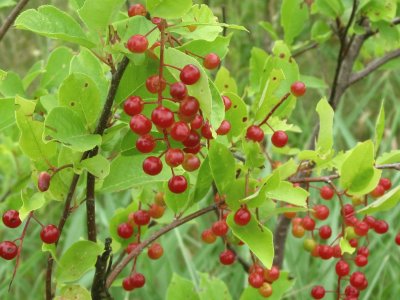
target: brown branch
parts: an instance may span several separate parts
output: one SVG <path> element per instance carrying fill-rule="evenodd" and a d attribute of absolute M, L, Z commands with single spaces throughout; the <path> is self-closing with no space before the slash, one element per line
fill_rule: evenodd
<path fill-rule="evenodd" d="M 96 265 L 96 269 L 91 290 L 91 295 L 93 300 L 113 300 L 112 296 L 109 294 L 108 290 L 105 286 L 106 276 L 107 278 L 107 272 L 111 261 L 112 251 L 111 245 L 112 241 L 111 238 L 107 238 L 105 242 L 105 246 L 103 254 L 97 258 Z"/>
<path fill-rule="evenodd" d="M 297 57 L 305 53 L 318 47 L 320 45 L 317 43 L 311 43 L 311 44 L 306 46 L 306 47 L 300 49 L 294 53 L 293 52 L 292 57 L 296 58 Z"/>
<path fill-rule="evenodd" d="M 364 69 L 358 72 L 351 75 L 347 87 L 348 87 L 361 80 L 383 65 L 390 61 L 391 60 L 400 57 L 400 48 L 387 53 L 385 56 L 374 60 L 368 64 L 367 65 Z"/>
<path fill-rule="evenodd" d="M 1 41 L 7 32 L 18 16 L 21 12 L 22 10 L 29 1 L 30 0 L 20 0 L 18 3 L 7 17 L 4 22 L 3 24 L 0 28 L 0 41 Z"/>
<path fill-rule="evenodd" d="M 176 228 L 196 218 L 208 213 L 212 211 L 216 208 L 216 204 L 209 206 L 191 214 L 181 219 L 178 219 L 167 225 L 156 232 L 147 239 L 143 241 L 128 255 L 123 259 L 121 263 L 116 266 L 112 271 L 108 277 L 106 283 L 106 287 L 109 288 L 116 278 L 127 264 L 141 253 L 141 251 L 151 244 L 153 242 L 163 235 Z"/>

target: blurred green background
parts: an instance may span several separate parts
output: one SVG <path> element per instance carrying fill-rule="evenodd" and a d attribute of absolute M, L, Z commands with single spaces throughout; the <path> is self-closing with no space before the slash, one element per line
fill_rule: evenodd
<path fill-rule="evenodd" d="M 124 293 L 121 288 L 114 288 L 110 290 L 116 299 L 164 299 L 165 294 L 173 272 L 196 282 L 200 281 L 197 272 L 207 273 L 225 281 L 233 298 L 238 299 L 243 289 L 247 284 L 247 277 L 239 264 L 229 267 L 220 266 L 217 255 L 224 249 L 221 242 L 206 246 L 200 242 L 200 233 L 215 220 L 215 216 L 211 214 L 179 228 L 165 236 L 160 241 L 165 250 L 164 258 L 150 263 L 144 254 L 138 261 L 140 268 L 147 277 L 148 282 L 144 288 L 131 294 Z M 385 99 L 386 117 L 386 128 L 380 151 L 385 152 L 398 148 L 400 137 L 400 69 L 390 72 L 383 69 L 370 76 L 347 91 L 338 108 L 335 117 L 335 146 L 337 150 L 346 149 L 373 135 L 374 124 L 381 101 Z M 242 94 L 247 83 L 250 53 L 253 46 L 267 50 L 271 49 L 272 41 L 267 32 L 258 25 L 261 20 L 273 23 L 278 33 L 282 33 L 279 24 L 280 0 L 210 0 L 196 3 L 205 3 L 211 6 L 215 14 L 228 23 L 244 25 L 251 33 L 235 32 L 230 47 L 230 53 L 224 63 L 238 83 Z M 370 263 L 365 269 L 370 286 L 359 299 L 397 299 L 400 294 L 399 276 L 400 256 L 400 248 L 394 244 L 394 234 L 400 230 L 400 210 L 399 206 L 389 213 L 378 215 L 392 225 L 390 232 L 384 236 L 374 236 L 371 240 L 371 248 Z M 324 80 L 328 84 L 326 89 L 312 90 L 300 101 L 290 121 L 304 130 L 301 134 L 290 134 L 291 143 L 300 147 L 307 143 L 317 119 L 314 107 L 321 97 L 328 95 L 328 89 L 333 76 L 339 44 L 333 40 L 325 46 L 307 52 L 297 58 L 302 74 L 315 76 Z M 35 300 L 44 298 L 44 284 L 47 255 L 40 251 L 39 227 L 32 226 L 25 241 L 20 267 L 10 294 L 7 291 L 13 268 L 13 262 L 1 261 L 0 266 L 0 299 L 21 300 Z M 334 261 L 323 261 L 311 259 L 310 254 L 302 249 L 302 240 L 289 237 L 286 245 L 285 268 L 295 280 L 295 285 L 285 299 L 310 299 L 309 292 L 313 285 L 322 283 L 327 289 L 332 290 L 337 282 L 334 270 Z M 11 69 L 23 75 L 37 59 L 45 59 L 55 46 L 57 42 L 23 31 L 11 29 L 0 44 L 0 68 L 6 70 Z M 128 204 L 130 198 L 128 194 L 106 195 L 99 199 L 97 208 L 100 240 L 108 236 L 107 227 L 109 220 L 117 208 Z M 85 235 L 85 211 L 81 209 L 72 215 L 67 224 L 63 243 L 61 247 L 65 250 L 79 237 Z M 51 4 L 75 14 L 64 0 L 31 0 L 27 7 L 33 8 L 43 4 Z M 47 219 L 58 220 L 61 206 L 52 204 L 44 213 Z M 11 239 L 17 233 L 4 230 L 3 225 L 0 229 L 0 240 Z M 395 186 L 400 180 L 400 173 L 385 171 L 384 176 L 390 176 Z M 79 283 L 89 287 L 93 274 L 89 273 Z M 339 206 L 329 202 L 332 215 L 339 215 Z M 333 228 L 338 228 L 338 219 L 330 218 L 328 222 Z M 0 20 L 4 19 L 10 9 L 0 9 Z M 305 30 L 299 40 L 309 38 L 309 30 Z M 245 249 L 241 249 L 242 255 L 247 256 Z M 333 295 L 328 295 L 325 299 L 333 299 Z"/>

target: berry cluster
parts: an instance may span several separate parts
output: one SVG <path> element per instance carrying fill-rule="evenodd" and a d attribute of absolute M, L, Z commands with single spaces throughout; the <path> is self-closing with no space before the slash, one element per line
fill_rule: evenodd
<path fill-rule="evenodd" d="M 250 286 L 257 289 L 260 295 L 266 298 L 270 297 L 273 292 L 272 283 L 279 279 L 280 273 L 280 269 L 276 266 L 272 266 L 270 270 L 259 265 L 255 264 L 250 267 L 249 271 L 248 282 Z"/>

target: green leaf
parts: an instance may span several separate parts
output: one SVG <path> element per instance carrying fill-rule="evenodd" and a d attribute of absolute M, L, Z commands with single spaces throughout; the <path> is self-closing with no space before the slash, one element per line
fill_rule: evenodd
<path fill-rule="evenodd" d="M 87 171 L 100 179 L 104 179 L 105 178 L 109 175 L 110 171 L 110 162 L 103 156 L 99 154 L 91 158 L 88 158 L 82 161 L 81 163 L 76 167 L 86 169 Z"/>
<path fill-rule="evenodd" d="M 56 252 L 56 248 L 55 244 L 50 244 L 42 243 L 42 252 L 49 252 L 54 260 L 55 260 L 58 265 L 59 263 L 59 262 L 57 258 Z"/>
<path fill-rule="evenodd" d="M 41 35 L 56 39 L 60 39 L 69 42 L 76 43 L 89 48 L 93 47 L 94 45 L 86 36 L 83 30 L 80 26 L 71 16 L 55 7 L 50 5 L 42 5 L 37 10 L 33 9 L 29 9 L 20 14 L 16 20 L 15 25 L 18 29 L 22 29 L 31 31 Z"/>
<path fill-rule="evenodd" d="M 211 187 L 213 181 L 211 176 L 210 175 L 211 171 L 208 157 L 206 157 L 199 169 L 195 186 L 194 191 L 193 202 L 197 202 L 204 198 L 207 194 Z"/>
<path fill-rule="evenodd" d="M 209 152 L 209 160 L 211 171 L 213 177 L 218 190 L 220 194 L 224 194 L 226 192 L 227 188 L 231 182 L 235 181 L 236 169 L 235 160 L 232 154 L 228 148 L 222 144 L 216 141 L 211 141 Z"/>
<path fill-rule="evenodd" d="M 248 191 L 252 191 L 256 190 L 255 193 L 246 197 L 246 181 L 245 177 L 241 177 L 241 178 L 231 181 L 226 190 L 225 196 L 226 202 L 231 210 L 234 211 L 238 209 L 244 202 L 250 207 L 256 207 L 261 205 L 267 200 L 265 196 L 265 189 L 264 187 L 260 189 L 261 184 L 259 181 L 250 178 L 248 184 Z"/>
<path fill-rule="evenodd" d="M 232 299 L 227 286 L 224 281 L 216 277 L 212 277 L 208 274 L 200 273 L 200 284 L 199 291 L 198 295 L 200 300 L 230 300 Z"/>
<path fill-rule="evenodd" d="M 397 186 L 397 187 L 391 190 L 364 208 L 361 209 L 356 212 L 358 213 L 369 214 L 378 212 L 383 211 L 387 211 L 395 207 L 400 200 L 400 186 Z"/>
<path fill-rule="evenodd" d="M 334 112 L 332 108 L 326 99 L 327 98 L 322 98 L 317 105 L 316 110 L 319 116 L 320 123 L 319 128 L 319 132 L 316 145 L 316 149 L 319 154 L 322 155 L 332 152 L 333 142 L 333 124 Z"/>
<path fill-rule="evenodd" d="M 248 116 L 247 106 L 245 102 L 239 96 L 231 92 L 227 92 L 223 94 L 231 99 L 232 105 L 229 110 L 225 112 L 225 119 L 229 121 L 231 125 L 231 129 L 228 134 L 228 138 L 231 139 L 234 137 L 237 137 L 241 135 L 243 131 L 246 127 Z"/>
<path fill-rule="evenodd" d="M 96 134 L 92 134 L 86 129 L 82 119 L 75 111 L 67 107 L 55 107 L 45 119 L 45 125 L 44 138 L 47 142 L 55 140 L 76 151 L 82 152 L 93 149 L 96 146 L 100 145 L 102 140 L 101 136 Z"/>
<path fill-rule="evenodd" d="M 374 145 L 375 155 L 378 151 L 379 147 L 381 143 L 384 132 L 385 126 L 385 119 L 384 102 L 382 102 L 381 105 L 380 111 L 378 116 L 377 119 L 375 127 Z"/>
<path fill-rule="evenodd" d="M 374 144 L 369 140 L 359 144 L 353 149 L 351 153 L 344 161 L 340 170 L 340 183 L 343 188 L 346 189 L 348 194 L 353 195 L 363 195 L 369 193 L 375 188 L 379 181 L 382 171 L 374 168 Z"/>
<path fill-rule="evenodd" d="M 281 201 L 292 204 L 297 206 L 306 207 L 306 200 L 310 193 L 299 187 L 294 187 L 292 183 L 285 181 L 281 181 L 278 187 L 274 188 L 274 185 L 270 190 L 269 188 L 266 191 L 266 197 L 276 200 Z M 267 182 L 265 186 L 269 187 Z"/>
<path fill-rule="evenodd" d="M 16 1 L 12 0 L 1 0 L 0 4 L 0 8 L 3 8 L 13 6 L 16 4 Z"/>
<path fill-rule="evenodd" d="M 257 222 L 253 214 L 250 221 L 246 226 L 240 226 L 235 223 L 233 219 L 233 214 L 229 214 L 227 218 L 227 224 L 231 229 L 234 235 L 247 244 L 250 249 L 257 257 L 262 263 L 266 268 L 271 268 L 273 261 L 274 254 L 273 239 L 273 235 L 271 231 Z"/>
<path fill-rule="evenodd" d="M 97 257 L 99 255 L 104 251 L 102 245 L 89 241 L 82 240 L 75 243 L 69 248 L 66 251 L 61 257 L 59 263 L 56 274 L 57 281 L 61 283 L 74 281 L 81 278 L 85 273 L 94 268 Z"/>
<path fill-rule="evenodd" d="M 331 29 L 327 23 L 321 20 L 317 20 L 313 25 L 311 31 L 311 39 L 319 43 L 322 43 L 326 41 L 330 38 L 332 34 L 332 30 Z"/>
<path fill-rule="evenodd" d="M 186 14 L 190 10 L 192 6 L 192 0 L 146 0 L 146 6 L 152 17 L 159 17 L 167 19 L 176 19 L 180 18 Z"/>
<path fill-rule="evenodd" d="M 212 106 L 210 123 L 213 129 L 218 129 L 221 124 L 224 119 L 225 121 L 225 106 L 220 92 L 217 88 L 212 80 L 210 78 L 209 82 L 210 90 L 212 98 Z"/>
<path fill-rule="evenodd" d="M 44 193 L 38 192 L 40 193 L 35 193 L 34 194 L 32 190 L 23 191 L 25 190 L 21 191 L 21 198 L 23 202 L 22 206 L 19 210 L 20 219 L 23 220 L 28 216 L 30 212 L 42 208 L 45 203 Z"/>
<path fill-rule="evenodd" d="M 102 0 L 101 4 L 100 6 L 98 0 L 86 0 L 83 5 L 78 11 L 78 13 L 81 18 L 89 28 L 94 30 L 97 32 L 105 32 L 108 26 L 118 12 L 125 1 L 123 0 Z"/>
<path fill-rule="evenodd" d="M 189 194 L 190 192 L 190 183 L 189 176 L 185 176 L 187 180 L 188 184 L 188 188 L 183 193 L 177 194 L 170 191 L 168 187 L 168 183 L 166 182 L 164 183 L 165 197 L 165 202 L 170 209 L 176 213 L 182 212 L 182 210 L 186 207 L 190 200 Z"/>
<path fill-rule="evenodd" d="M 248 141 L 243 143 L 243 151 L 245 155 L 245 165 L 249 168 L 257 168 L 262 167 L 264 166 L 265 158 L 262 152 L 260 144 L 252 141 Z"/>
<path fill-rule="evenodd" d="M 15 123 L 15 116 L 14 112 L 15 108 L 14 100 L 15 99 L 12 98 L 8 99 L 0 99 L 0 132 L 5 129 L 11 126 Z"/>
<path fill-rule="evenodd" d="M 185 278 L 181 277 L 175 273 L 173 273 L 173 275 L 167 290 L 166 300 L 185 300 L 189 299 L 198 300 L 200 299 L 197 293 L 193 282 Z"/>
<path fill-rule="evenodd" d="M 251 94 L 255 94 L 260 88 L 260 83 L 263 76 L 265 64 L 269 57 L 269 56 L 263 49 L 255 47 L 253 47 L 251 51 L 250 64 L 249 69 L 250 67 L 250 86 Z"/>
<path fill-rule="evenodd" d="M 60 295 L 56 297 L 55 296 L 55 300 L 83 300 L 92 300 L 90 292 L 86 289 L 79 285 L 66 285 L 61 288 Z"/>
<path fill-rule="evenodd" d="M 13 72 L 6 72 L 8 73 L 4 74 L 0 81 L 0 94 L 4 96 L 2 97 L 9 98 L 14 97 L 17 95 L 21 96 L 25 96 L 25 91 L 23 85 L 23 83 L 18 74 L 17 74 Z"/>
<path fill-rule="evenodd" d="M 102 188 L 102 192 L 114 192 L 124 190 L 131 188 L 135 186 L 142 185 L 148 183 L 153 183 L 166 181 L 170 179 L 171 175 L 171 171 L 167 168 L 163 168 L 162 172 L 156 176 L 150 176 L 144 173 L 142 168 L 142 164 L 144 160 L 148 155 L 138 155 L 128 156 L 120 155 L 112 161 L 109 176 L 107 176 L 103 184 Z"/>
<path fill-rule="evenodd" d="M 301 33 L 308 18 L 308 11 L 306 6 L 303 1 L 299 0 L 283 0 L 281 11 L 281 24 L 284 30 L 285 38 L 285 42 L 290 45 L 291 45 L 296 37 Z"/>
<path fill-rule="evenodd" d="M 332 18 L 341 17 L 344 12 L 344 6 L 341 0 L 316 0 L 313 5 L 312 10 L 313 14 L 317 12 L 329 17 Z"/>
<path fill-rule="evenodd" d="M 68 107 L 79 115 L 80 119 L 84 121 L 85 127 L 93 131 L 101 110 L 101 103 L 99 91 L 94 81 L 86 75 L 78 73 L 73 73 L 66 78 L 60 87 L 59 92 L 59 101 L 61 106 Z"/>
<path fill-rule="evenodd" d="M 394 150 L 390 152 L 382 154 L 377 160 L 377 164 L 379 165 L 386 164 L 396 163 L 400 162 L 400 150 Z"/>
<path fill-rule="evenodd" d="M 279 173 L 280 180 L 281 179 L 286 179 L 292 175 L 295 174 L 298 169 L 298 164 L 292 159 L 288 160 L 288 161 L 281 165 L 272 172 L 275 173 Z"/>
<path fill-rule="evenodd" d="M 339 244 L 341 251 L 342 254 L 346 253 L 351 254 L 353 254 L 355 252 L 356 248 L 352 247 L 347 239 L 341 237 L 339 243 Z"/>
<path fill-rule="evenodd" d="M 57 144 L 45 144 L 42 139 L 42 137 L 44 130 L 44 124 L 38 121 L 34 121 L 32 117 L 36 105 L 35 101 L 27 100 L 17 96 L 15 99 L 15 103 L 17 107 L 15 113 L 17 124 L 21 133 L 19 141 L 19 145 L 24 154 L 34 161 L 49 162 L 56 155 L 57 149 Z"/>
<path fill-rule="evenodd" d="M 318 77 L 310 76 L 302 74 L 300 74 L 300 81 L 302 81 L 307 87 L 308 88 L 323 89 L 327 89 L 328 87 L 328 86 L 324 79 L 322 79 Z"/>
<path fill-rule="evenodd" d="M 110 220 L 109 225 L 109 233 L 113 240 L 113 250 L 116 251 L 115 245 L 115 241 L 119 243 L 123 249 L 124 248 L 127 247 L 129 243 L 133 242 L 136 238 L 136 236 L 132 234 L 132 237 L 128 239 L 124 239 L 119 236 L 117 232 L 118 228 L 119 225 L 128 221 L 129 219 L 129 214 L 130 214 L 138 209 L 138 203 L 134 201 L 132 201 L 130 205 L 128 207 L 124 208 L 120 208 L 115 211 L 114 214 Z"/>
<path fill-rule="evenodd" d="M 230 74 L 229 70 L 222 66 L 218 71 L 216 76 L 215 83 L 215 84 L 220 92 L 224 93 L 228 93 L 228 92 L 236 94 L 238 93 L 238 90 L 236 82 L 234 78 L 230 76 Z"/>
<path fill-rule="evenodd" d="M 262 28 L 268 32 L 271 38 L 271 39 L 275 41 L 279 39 L 278 33 L 276 31 L 274 27 L 274 25 L 269 22 L 263 21 L 262 21 L 258 23 Z"/>
<path fill-rule="evenodd" d="M 382 20 L 390 22 L 393 20 L 396 15 L 397 5 L 397 1 L 395 0 L 370 0 L 362 9 L 362 13 L 366 15 L 367 15 L 370 20 L 370 21 L 375 22 Z"/>
<path fill-rule="evenodd" d="M 23 87 L 24 89 L 28 89 L 28 88 L 37 77 L 42 74 L 46 72 L 45 71 L 43 68 L 44 63 L 43 60 L 38 60 L 40 61 L 35 62 L 28 71 L 26 75 L 24 77 L 22 81 L 23 83 Z"/>

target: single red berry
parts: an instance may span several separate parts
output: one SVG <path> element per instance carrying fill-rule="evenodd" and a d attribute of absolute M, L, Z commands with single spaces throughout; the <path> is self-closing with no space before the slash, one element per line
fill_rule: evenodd
<path fill-rule="evenodd" d="M 262 275 L 264 274 L 264 268 L 257 264 L 254 264 L 249 267 L 248 272 L 249 274 L 254 273 L 258 273 Z"/>
<path fill-rule="evenodd" d="M 249 274 L 248 279 L 249 284 L 254 288 L 260 288 L 264 282 L 264 277 L 260 273 L 254 272 Z"/>
<path fill-rule="evenodd" d="M 200 105 L 198 101 L 195 97 L 190 97 L 192 96 L 188 97 L 181 102 L 179 108 L 179 113 L 183 115 L 184 116 L 191 117 L 197 114 L 198 110 L 199 112 Z"/>
<path fill-rule="evenodd" d="M 10 228 L 17 228 L 22 222 L 19 216 L 19 212 L 15 210 L 9 210 L 5 212 L 2 217 L 2 222 L 3 220 L 4 225 Z"/>
<path fill-rule="evenodd" d="M 135 242 L 133 242 L 129 244 L 125 250 L 127 254 L 129 254 L 141 243 Z"/>
<path fill-rule="evenodd" d="M 294 96 L 299 97 L 304 95 L 306 91 L 306 87 L 304 83 L 299 81 L 295 82 L 291 85 L 291 92 Z"/>
<path fill-rule="evenodd" d="M 148 253 L 149 258 L 154 260 L 158 259 L 163 255 L 164 251 L 162 247 L 159 243 L 153 243 L 148 249 L 147 255 Z"/>
<path fill-rule="evenodd" d="M 398 233 L 395 238 L 395 243 L 400 246 L 400 233 Z"/>
<path fill-rule="evenodd" d="M 368 264 L 368 258 L 365 256 L 361 255 L 357 255 L 354 260 L 355 263 L 358 267 L 362 267 Z"/>
<path fill-rule="evenodd" d="M 148 212 L 149 212 L 150 217 L 154 219 L 158 219 L 162 217 L 163 216 L 165 211 L 165 207 L 154 203 L 154 204 L 151 205 Z"/>
<path fill-rule="evenodd" d="M 392 184 L 390 179 L 388 178 L 381 178 L 379 182 L 379 185 L 383 187 L 385 191 L 389 190 L 391 188 Z"/>
<path fill-rule="evenodd" d="M 324 298 L 325 294 L 325 290 L 323 286 L 314 286 L 311 291 L 311 296 L 315 299 L 320 299 Z"/>
<path fill-rule="evenodd" d="M 187 139 L 190 133 L 190 129 L 188 125 L 184 122 L 180 121 L 176 122 L 172 125 L 170 132 L 171 137 L 176 141 L 182 142 Z"/>
<path fill-rule="evenodd" d="M 184 66 L 180 73 L 180 79 L 184 84 L 191 85 L 195 84 L 200 78 L 201 74 L 199 69 L 194 65 L 193 64 L 189 64 L 185 66 Z"/>
<path fill-rule="evenodd" d="M 49 173 L 45 172 L 41 172 L 39 175 L 38 180 L 38 187 L 39 191 L 44 192 L 46 192 L 49 188 L 50 186 L 51 176 Z"/>
<path fill-rule="evenodd" d="M 18 254 L 18 249 L 17 245 L 13 242 L 9 241 L 2 241 L 0 244 L 0 257 L 6 260 L 11 260 L 15 258 Z"/>
<path fill-rule="evenodd" d="M 148 41 L 146 37 L 142 35 L 138 34 L 133 36 L 128 40 L 127 45 L 128 50 L 134 53 L 142 53 L 146 51 L 148 47 Z"/>
<path fill-rule="evenodd" d="M 271 267 L 271 269 L 265 269 L 263 273 L 264 278 L 267 282 L 271 283 L 279 279 L 280 273 L 279 267 L 278 267 L 274 265 L 274 266 Z"/>
<path fill-rule="evenodd" d="M 151 21 L 154 25 L 157 25 L 158 29 L 161 30 L 162 30 L 162 25 L 163 19 L 158 17 L 153 17 L 152 16 Z"/>
<path fill-rule="evenodd" d="M 213 223 L 212 228 L 212 232 L 217 236 L 223 236 L 227 234 L 229 228 L 225 220 L 220 220 Z"/>
<path fill-rule="evenodd" d="M 358 240 L 354 238 L 352 239 L 350 239 L 349 242 L 350 246 L 354 248 L 356 248 L 358 245 Z"/>
<path fill-rule="evenodd" d="M 41 239 L 44 243 L 49 244 L 51 244 L 56 243 L 59 237 L 60 233 L 58 228 L 54 225 L 50 224 L 51 225 L 44 226 L 41 231 L 40 234 Z"/>
<path fill-rule="evenodd" d="M 185 192 L 187 188 L 188 184 L 186 179 L 184 176 L 180 175 L 176 175 L 174 176 L 173 176 L 169 179 L 168 184 L 169 190 L 173 193 L 179 194 Z"/>
<path fill-rule="evenodd" d="M 130 238 L 133 234 L 134 231 L 132 226 L 128 223 L 122 223 L 118 226 L 117 230 L 118 236 L 124 239 L 126 239 Z"/>
<path fill-rule="evenodd" d="M 128 115 L 133 116 L 141 113 L 142 112 L 144 107 L 144 103 L 141 97 L 137 96 L 130 96 L 124 103 L 124 112 Z"/>
<path fill-rule="evenodd" d="M 288 141 L 288 137 L 286 133 L 283 131 L 279 130 L 274 132 L 271 138 L 271 141 L 274 146 L 280 148 L 284 147 L 287 143 Z"/>
<path fill-rule="evenodd" d="M 249 210 L 245 207 L 242 207 L 238 209 L 234 215 L 234 220 L 236 224 L 240 226 L 244 226 L 248 224 L 250 222 L 251 218 L 251 214 Z"/>
<path fill-rule="evenodd" d="M 132 283 L 135 288 L 140 288 L 144 286 L 146 281 L 144 275 L 140 273 L 136 273 L 132 275 L 131 278 Z"/>
<path fill-rule="evenodd" d="M 145 134 L 145 135 L 140 136 L 136 142 L 136 147 L 139 152 L 144 153 L 149 153 L 153 151 L 156 145 L 156 142 L 153 137 L 149 134 Z"/>
<path fill-rule="evenodd" d="M 350 267 L 348 263 L 343 260 L 339 260 L 336 264 L 335 268 L 336 272 L 336 273 L 339 277 L 343 277 L 348 275 L 350 271 Z"/>
<path fill-rule="evenodd" d="M 262 129 L 259 126 L 253 125 L 248 128 L 247 127 L 246 138 L 255 142 L 262 142 L 264 138 L 264 133 Z"/>
<path fill-rule="evenodd" d="M 315 229 L 315 221 L 311 218 L 309 216 L 305 216 L 302 220 L 301 224 L 303 228 L 309 231 L 311 231 Z"/>
<path fill-rule="evenodd" d="M 346 218 L 351 217 L 354 213 L 354 207 L 350 204 L 345 204 L 342 209 L 341 212 L 342 215 Z"/>
<path fill-rule="evenodd" d="M 366 279 L 365 275 L 361 272 L 357 272 L 359 271 L 355 272 L 350 276 L 350 284 L 354 287 L 359 290 L 363 289 L 362 288 L 365 284 L 364 282 Z"/>
<path fill-rule="evenodd" d="M 200 144 L 196 145 L 198 146 L 185 148 L 182 150 L 186 153 L 197 154 L 199 153 L 201 149 L 201 145 Z"/>
<path fill-rule="evenodd" d="M 346 217 L 345 216 L 344 223 L 348 226 L 356 226 L 356 225 L 359 221 L 353 214 L 352 216 Z"/>
<path fill-rule="evenodd" d="M 333 248 L 328 245 L 320 245 L 319 248 L 319 255 L 322 259 L 327 260 L 333 257 Z"/>
<path fill-rule="evenodd" d="M 338 258 L 342 257 L 341 249 L 339 245 L 335 245 L 334 247 L 333 245 L 333 257 Z"/>
<path fill-rule="evenodd" d="M 332 231 L 330 226 L 328 225 L 324 225 L 319 228 L 319 236 L 323 239 L 329 239 L 331 237 Z"/>
<path fill-rule="evenodd" d="M 130 127 L 133 132 L 139 135 L 143 135 L 147 134 L 151 131 L 152 125 L 151 121 L 145 116 L 141 114 L 139 114 L 132 117 L 130 123 Z"/>
<path fill-rule="evenodd" d="M 183 160 L 182 166 L 186 171 L 191 172 L 192 172 L 198 169 L 199 168 L 201 163 L 199 158 L 195 155 L 190 153 L 186 153 L 184 157 L 184 162 Z"/>
<path fill-rule="evenodd" d="M 213 138 L 210 124 L 208 122 L 204 123 L 204 124 L 201 129 L 201 133 L 203 137 L 209 140 Z"/>
<path fill-rule="evenodd" d="M 183 150 L 170 148 L 171 149 L 168 149 L 165 155 L 165 160 L 167 164 L 171 167 L 176 167 L 183 163 L 184 159 L 184 155 Z"/>
<path fill-rule="evenodd" d="M 179 101 L 180 100 L 182 100 L 186 98 L 188 94 L 187 88 L 185 84 L 181 82 L 176 82 L 170 85 L 170 94 L 172 98 Z"/>
<path fill-rule="evenodd" d="M 161 78 L 161 80 L 160 80 L 160 76 L 157 74 L 149 77 L 146 81 L 146 86 L 147 90 L 151 93 L 156 94 L 160 91 L 163 91 L 166 87 L 166 82 L 164 78 Z"/>
<path fill-rule="evenodd" d="M 225 120 L 223 120 L 220 126 L 216 131 L 217 134 L 220 135 L 224 135 L 228 134 L 231 128 L 231 125 L 229 121 Z"/>
<path fill-rule="evenodd" d="M 145 16 L 146 16 L 147 12 L 145 7 L 141 4 L 134 4 L 129 7 L 128 13 L 129 17 L 138 16 L 138 15 Z"/>
<path fill-rule="evenodd" d="M 154 156 L 150 156 L 145 159 L 142 166 L 145 173 L 153 176 L 158 174 L 162 171 L 163 165 L 161 160 L 160 159 L 160 158 Z"/>
<path fill-rule="evenodd" d="M 355 233 L 359 236 L 363 236 L 367 235 L 369 229 L 369 225 L 365 222 L 362 221 L 358 222 L 354 228 Z"/>
<path fill-rule="evenodd" d="M 207 69 L 211 70 L 217 68 L 220 64 L 220 59 L 218 55 L 214 53 L 210 53 L 204 57 L 203 66 Z"/>
<path fill-rule="evenodd" d="M 219 258 L 220 258 L 220 262 L 224 265 L 230 265 L 234 263 L 236 256 L 234 252 L 230 250 L 226 250 L 222 252 L 221 251 Z"/>
<path fill-rule="evenodd" d="M 204 243 L 211 244 L 215 242 L 217 237 L 213 232 L 211 229 L 207 229 L 203 231 L 201 237 Z"/>
<path fill-rule="evenodd" d="M 187 138 L 182 142 L 184 146 L 188 147 L 189 148 L 193 148 L 199 145 L 200 143 L 200 137 L 198 133 L 194 130 L 191 130 Z"/>
<path fill-rule="evenodd" d="M 328 218 L 329 214 L 329 208 L 327 206 L 323 205 L 315 205 L 313 208 L 314 212 L 313 213 L 314 217 L 320 220 L 324 220 Z"/>
<path fill-rule="evenodd" d="M 151 117 L 152 122 L 157 126 L 161 128 L 167 128 L 173 125 L 174 123 L 174 116 L 173 112 L 169 109 L 163 106 L 159 106 L 153 110 Z"/>
<path fill-rule="evenodd" d="M 373 229 L 375 225 L 376 220 L 375 219 L 373 216 L 365 216 L 363 219 L 363 221 L 369 225 L 369 227 Z"/>
<path fill-rule="evenodd" d="M 369 255 L 369 249 L 367 247 L 363 246 L 361 247 L 357 250 L 357 254 L 360 255 L 364 255 L 362 256 L 368 257 Z"/>
<path fill-rule="evenodd" d="M 130 276 L 128 277 L 123 279 L 122 284 L 123 289 L 126 291 L 130 291 L 134 290 L 135 286 L 134 286 Z"/>
<path fill-rule="evenodd" d="M 194 118 L 191 122 L 190 124 L 191 128 L 191 129 L 196 130 L 201 128 L 203 124 L 203 117 L 201 116 L 202 115 L 196 114 Z"/>
<path fill-rule="evenodd" d="M 232 104 L 232 103 L 231 99 L 227 96 L 222 96 L 223 102 L 224 102 L 225 110 L 226 111 L 227 111 L 231 108 Z"/>
<path fill-rule="evenodd" d="M 144 210 L 139 210 L 134 213 L 134 221 L 137 225 L 142 226 L 149 224 L 150 220 L 150 215 L 148 211 Z"/>
<path fill-rule="evenodd" d="M 346 285 L 345 291 L 346 292 L 344 292 L 346 296 L 350 296 L 357 297 L 359 296 L 359 291 L 354 287 L 350 285 L 348 285 L 347 287 Z"/>
<path fill-rule="evenodd" d="M 376 233 L 381 234 L 383 234 L 387 232 L 389 228 L 389 226 L 387 222 L 383 220 L 377 220 L 375 223 L 374 229 Z"/>
<path fill-rule="evenodd" d="M 334 194 L 334 190 L 328 186 L 323 186 L 320 190 L 320 196 L 325 200 L 331 200 L 333 198 Z"/>
<path fill-rule="evenodd" d="M 378 198 L 384 195 L 385 191 L 385 188 L 382 186 L 378 184 L 375 189 L 371 192 L 370 191 L 370 195 L 374 198 Z"/>

